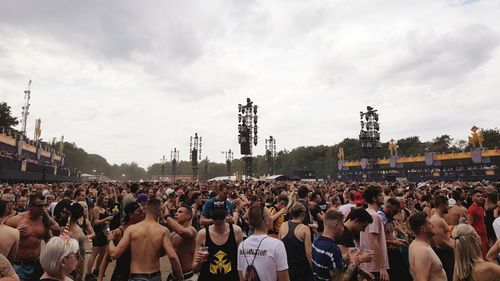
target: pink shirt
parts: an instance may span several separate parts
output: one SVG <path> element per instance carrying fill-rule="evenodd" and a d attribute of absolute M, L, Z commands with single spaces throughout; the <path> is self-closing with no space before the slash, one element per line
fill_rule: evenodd
<path fill-rule="evenodd" d="M 373 247 L 369 244 L 368 239 L 368 233 L 378 234 L 378 243 L 381 253 L 384 265 L 384 268 L 389 269 L 389 264 L 388 257 L 386 240 L 384 228 L 382 221 L 380 217 L 376 212 L 369 208 L 365 210 L 372 216 L 373 222 L 367 226 L 365 230 L 360 233 L 360 247 L 366 247 L 365 249 L 373 250 Z M 360 264 L 360 267 L 364 270 L 368 272 L 378 272 L 380 269 L 377 263 L 374 260 L 373 262 Z"/>

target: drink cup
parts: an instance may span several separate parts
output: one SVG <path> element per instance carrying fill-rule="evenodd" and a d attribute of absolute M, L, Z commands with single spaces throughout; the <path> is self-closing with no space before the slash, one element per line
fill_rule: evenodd
<path fill-rule="evenodd" d="M 209 252 L 209 250 L 207 246 L 200 246 L 198 250 L 201 254 L 208 256 Z"/>

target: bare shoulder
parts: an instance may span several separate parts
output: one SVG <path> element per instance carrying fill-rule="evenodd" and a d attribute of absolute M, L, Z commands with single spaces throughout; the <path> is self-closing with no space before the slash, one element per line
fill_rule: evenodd
<path fill-rule="evenodd" d="M 242 232 L 241 226 L 240 228 L 238 225 L 234 225 L 233 223 L 233 229 L 235 233 L 237 232 L 240 233 Z"/>
<path fill-rule="evenodd" d="M 487 262 L 483 262 L 478 265 L 477 266 L 474 273 L 475 280 L 483 280 L 487 281 L 491 280 L 493 281 L 500 280 L 500 265 L 494 264 L 496 263 Z"/>
<path fill-rule="evenodd" d="M 23 219 L 24 217 L 22 213 L 17 215 L 16 215 L 9 218 L 5 221 L 5 225 L 12 227 L 18 227 L 20 223 Z"/>
<path fill-rule="evenodd" d="M 201 228 L 203 229 L 200 229 L 197 235 L 199 237 L 200 237 L 204 238 L 206 235 L 206 228 Z"/>

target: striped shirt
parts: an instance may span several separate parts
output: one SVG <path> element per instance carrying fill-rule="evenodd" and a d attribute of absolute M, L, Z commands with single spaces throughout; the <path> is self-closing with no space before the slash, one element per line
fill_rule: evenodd
<path fill-rule="evenodd" d="M 344 265 L 341 251 L 339 247 L 335 244 L 334 240 L 324 236 L 318 236 L 314 241 L 312 247 L 312 268 L 315 281 L 330 281 L 330 271 L 336 269 L 343 271 Z"/>

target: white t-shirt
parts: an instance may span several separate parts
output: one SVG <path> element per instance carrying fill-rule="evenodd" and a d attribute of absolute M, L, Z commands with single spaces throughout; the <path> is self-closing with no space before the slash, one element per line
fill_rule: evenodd
<path fill-rule="evenodd" d="M 52 218 L 53 216 L 54 218 L 54 212 L 55 206 L 56 206 L 58 202 L 54 202 L 56 201 L 53 202 L 49 205 L 48 212 Z"/>
<path fill-rule="evenodd" d="M 497 239 L 500 239 L 500 217 L 498 217 L 494 220 L 493 224 L 493 228 L 495 232 Z"/>
<path fill-rule="evenodd" d="M 237 268 L 244 276 L 248 265 L 252 263 L 253 258 L 258 246 L 262 239 L 263 240 L 255 257 L 254 266 L 258 274 L 261 281 L 276 281 L 278 278 L 278 271 L 288 270 L 287 255 L 283 242 L 277 239 L 264 235 L 251 235 L 238 246 L 238 263 Z"/>
<path fill-rule="evenodd" d="M 349 203 L 344 205 L 343 205 L 338 208 L 338 212 L 339 211 L 344 214 L 344 218 L 350 213 L 351 209 L 352 208 L 356 206 L 355 204 Z"/>

